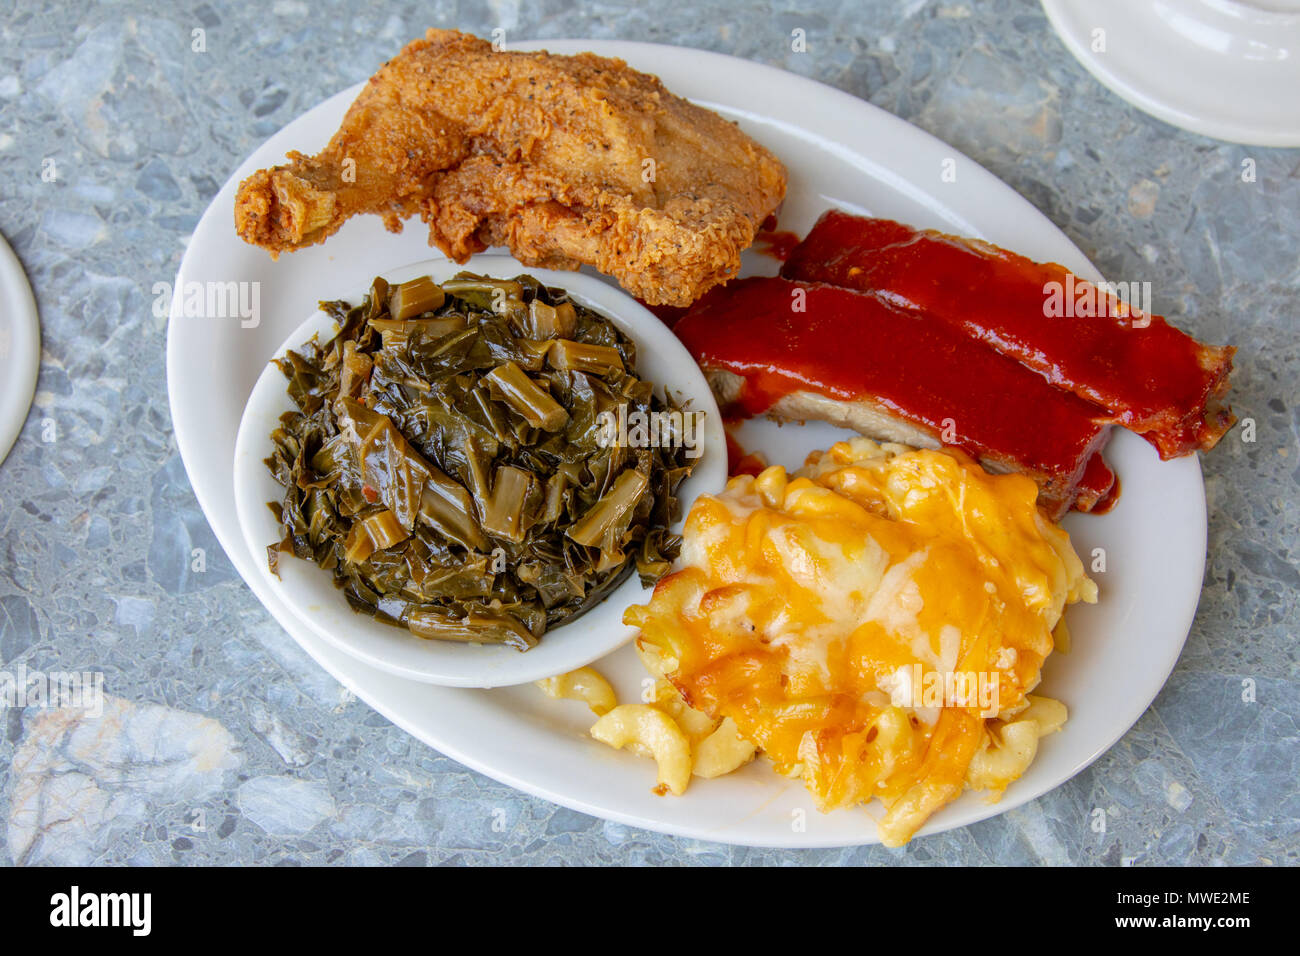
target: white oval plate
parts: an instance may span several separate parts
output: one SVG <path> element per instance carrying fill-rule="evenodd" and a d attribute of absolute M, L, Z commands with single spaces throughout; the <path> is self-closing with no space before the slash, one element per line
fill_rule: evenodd
<path fill-rule="evenodd" d="M 381 714 L 446 755 L 507 784 L 570 808 L 623 823 L 707 840 L 789 848 L 877 843 L 875 825 L 860 811 L 818 814 L 800 783 L 780 778 L 759 761 L 728 777 L 695 782 L 681 798 L 655 796 L 653 764 L 585 737 L 592 718 L 582 703 L 550 701 L 529 685 L 483 691 L 436 687 L 394 677 L 347 656 L 304 627 L 261 577 L 239 530 L 230 471 L 239 416 L 264 362 L 317 298 L 341 297 L 397 263 L 428 258 L 424 228 L 418 222 L 394 237 L 373 216 L 354 220 L 325 244 L 273 260 L 233 234 L 233 197 L 239 181 L 257 168 L 278 163 L 289 148 L 311 153 L 326 144 L 360 85 L 336 95 L 293 122 L 248 158 L 218 194 L 194 233 L 177 281 L 260 281 L 263 322 L 247 327 L 237 319 L 187 319 L 173 310 L 168 341 L 169 392 L 177 440 L 197 496 L 222 545 L 258 598 L 322 666 Z M 709 52 L 630 42 L 553 40 L 531 45 L 564 54 L 593 50 L 659 75 L 669 88 L 733 119 L 784 159 L 792 175 L 780 227 L 803 233 L 830 204 L 986 239 L 1038 259 L 1058 261 L 1087 278 L 1100 277 L 1081 252 L 1026 200 L 959 152 L 896 117 L 841 91 L 770 67 Z M 1162 462 L 1142 440 L 1120 433 L 1109 454 L 1125 485 L 1119 507 L 1105 517 L 1076 516 L 1067 523 L 1083 556 L 1104 547 L 1107 571 L 1098 575 L 1101 603 L 1069 612 L 1075 650 L 1049 659 L 1041 690 L 1064 699 L 1072 714 L 1064 730 L 1044 740 L 1036 761 L 996 805 L 969 793 L 931 818 L 920 833 L 934 833 L 988 818 L 1041 795 L 1079 772 L 1125 734 L 1158 693 L 1182 649 L 1199 597 L 1206 542 L 1205 500 L 1197 459 Z M 757 421 L 742 428 L 741 439 L 778 462 L 797 465 L 804 451 L 846 434 L 824 426 L 777 427 Z M 636 700 L 644 672 L 630 646 L 597 662 L 624 700 Z M 750 255 L 749 271 L 775 272 L 776 262 Z"/>
<path fill-rule="evenodd" d="M 37 309 L 31 288 L 22 266 L 5 239 L 0 235 L 0 464 L 4 460 L 21 431 L 32 402 L 38 375 L 40 358 L 40 333 Z"/>
<path fill-rule="evenodd" d="M 1273 147 L 1300 147 L 1300 0 L 1042 0 L 1045 12 L 1064 45 L 1096 79 L 1127 102 L 1177 127 L 1230 142 Z M 1105 50 L 1098 50 L 1094 30 L 1104 30 Z"/>
<path fill-rule="evenodd" d="M 263 580 L 318 637 L 374 667 L 405 678 L 449 686 L 485 688 L 525 683 L 581 667 L 619 648 L 636 634 L 635 629 L 622 624 L 623 609 L 650 596 L 634 573 L 600 603 L 574 621 L 547 632 L 537 646 L 523 653 L 513 648 L 425 640 L 352 611 L 328 574 L 310 563 L 285 554 L 279 562 L 280 578 L 273 576 L 265 560 L 256 563 Z M 721 417 L 703 375 L 681 343 L 658 318 L 624 292 L 586 274 L 523 267 L 511 256 L 477 255 L 461 266 L 442 258 L 380 273 L 392 284 L 429 274 L 438 283 L 464 270 L 509 279 L 524 271 L 546 285 L 564 287 L 573 300 L 606 316 L 637 344 L 637 374 L 704 414 L 700 456 L 694 470 L 678 491 L 684 517 L 698 493 L 719 489 L 726 481 L 727 455 Z M 263 462 L 271 452 L 270 432 L 278 426 L 281 415 L 296 408 L 287 392 L 285 376 L 269 360 L 249 399 L 236 440 L 233 484 L 239 521 L 250 553 L 257 554 L 280 539 L 281 528 L 265 503 L 283 500 L 283 491 Z M 332 318 L 318 310 L 275 350 L 277 359 L 319 333 L 324 341 L 338 330 Z M 366 280 L 345 300 L 359 304 L 370 285 Z"/>

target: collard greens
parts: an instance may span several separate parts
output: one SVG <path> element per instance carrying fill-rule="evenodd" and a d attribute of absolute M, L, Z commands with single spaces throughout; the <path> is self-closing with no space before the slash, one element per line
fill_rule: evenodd
<path fill-rule="evenodd" d="M 320 304 L 340 325 L 340 332 L 323 344 L 316 338 L 277 361 L 297 409 L 282 416 L 267 465 L 286 492 L 272 507 L 284 529 L 281 541 L 267 549 L 273 572 L 286 552 L 329 571 L 353 608 L 427 638 L 507 644 L 526 651 L 547 630 L 588 610 L 635 569 L 647 585 L 666 573 L 681 544 L 668 529 L 680 510 L 674 492 L 691 468 L 683 447 L 629 447 L 602 438 L 601 413 L 680 411 L 636 375 L 635 345 L 605 318 L 525 275 L 507 281 L 463 273 L 439 286 L 426 277 L 391 288 L 379 277 L 359 307 L 340 301 Z"/>

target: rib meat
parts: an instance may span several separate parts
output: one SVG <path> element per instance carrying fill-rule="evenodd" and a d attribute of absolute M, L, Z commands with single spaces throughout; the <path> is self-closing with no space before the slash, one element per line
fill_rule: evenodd
<path fill-rule="evenodd" d="M 790 279 L 824 282 L 874 294 L 894 305 L 916 310 L 982 342 L 1044 376 L 1049 382 L 1105 408 L 1113 421 L 1144 436 L 1165 459 L 1213 447 L 1236 420 L 1224 401 L 1234 348 L 1204 345 L 1167 323 L 1161 316 L 1127 310 L 1112 293 L 1075 277 L 1059 264 L 1036 262 L 987 243 L 914 228 L 891 220 L 863 218 L 832 210 L 825 213 L 784 264 L 781 274 Z M 1087 307 L 1055 315 L 1044 311 L 1051 289 Z"/>

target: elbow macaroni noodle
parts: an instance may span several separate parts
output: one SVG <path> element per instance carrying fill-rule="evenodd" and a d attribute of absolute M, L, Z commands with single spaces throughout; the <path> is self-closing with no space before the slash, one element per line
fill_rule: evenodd
<path fill-rule="evenodd" d="M 558 699 L 577 699 L 586 702 L 591 710 L 599 717 L 607 713 L 617 705 L 616 695 L 611 685 L 600 673 L 589 667 L 584 667 L 567 673 L 542 679 L 535 683 L 549 696 Z"/>
<path fill-rule="evenodd" d="M 690 780 L 692 765 L 690 741 L 678 725 L 668 714 L 656 707 L 643 704 L 625 704 L 616 707 L 597 721 L 589 731 L 594 738 L 617 749 L 630 745 L 637 753 L 647 753 L 654 758 L 658 766 L 658 790 L 680 795 L 685 792 Z"/>
<path fill-rule="evenodd" d="M 611 684 L 598 672 L 589 666 L 540 680 L 535 683 L 549 698 L 583 700 L 599 718 L 589 731 L 592 737 L 610 746 L 654 759 L 658 766 L 657 792 L 684 793 L 692 776 L 711 778 L 725 775 L 753 760 L 757 748 L 741 736 L 734 722 L 728 718 L 717 720 L 689 707 L 670 683 L 661 677 L 655 679 L 653 703 L 619 705 Z M 660 670 L 659 658 L 642 650 L 642 657 L 653 674 Z"/>

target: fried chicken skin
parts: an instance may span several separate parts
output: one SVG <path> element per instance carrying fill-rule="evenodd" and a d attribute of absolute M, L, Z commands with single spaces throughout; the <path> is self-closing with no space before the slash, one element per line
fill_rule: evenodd
<path fill-rule="evenodd" d="M 525 265 L 565 270 L 591 265 L 649 304 L 684 306 L 737 273 L 743 251 L 784 196 L 787 177 L 782 163 L 729 122 L 668 92 L 656 77 L 631 70 L 623 61 L 596 56 L 494 51 L 488 42 L 457 31 L 433 29 L 383 66 L 369 81 L 327 147 L 313 158 L 291 151 L 288 164 L 257 172 L 242 182 L 235 203 L 236 230 L 243 239 L 277 254 L 322 242 L 358 212 L 381 215 L 390 231 L 401 231 L 403 219 L 418 214 L 429 227 L 429 242 L 459 262 L 491 245 L 505 245 Z"/>

